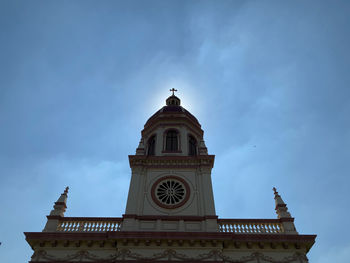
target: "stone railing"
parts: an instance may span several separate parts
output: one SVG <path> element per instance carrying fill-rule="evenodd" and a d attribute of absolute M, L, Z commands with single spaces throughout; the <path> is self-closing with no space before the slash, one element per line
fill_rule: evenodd
<path fill-rule="evenodd" d="M 99 232 L 116 231 L 120 231 L 121 229 L 122 218 L 104 218 L 84 217 L 65 217 L 61 218 L 57 227 L 57 232 Z"/>
<path fill-rule="evenodd" d="M 218 219 L 219 231 L 228 233 L 247 234 L 276 234 L 285 233 L 281 222 L 277 219 Z"/>
<path fill-rule="evenodd" d="M 282 223 L 277 219 L 218 219 L 219 232 L 227 233 L 246 234 L 281 234 L 285 232 Z M 56 231 L 61 232 L 98 232 L 117 231 L 121 231 L 121 227 L 123 218 L 111 218 L 77 217 L 62 217 L 59 221 Z"/>

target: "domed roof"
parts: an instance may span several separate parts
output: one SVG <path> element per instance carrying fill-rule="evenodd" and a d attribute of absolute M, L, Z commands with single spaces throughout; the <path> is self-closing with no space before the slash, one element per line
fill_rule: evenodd
<path fill-rule="evenodd" d="M 144 130 L 148 129 L 151 126 L 156 122 L 158 121 L 169 120 L 180 120 L 184 122 L 188 121 L 203 133 L 202 129 L 201 131 L 201 126 L 196 117 L 180 105 L 181 101 L 179 98 L 174 95 L 170 95 L 166 100 L 166 106 L 163 107 L 155 113 L 149 118 L 144 126 Z"/>

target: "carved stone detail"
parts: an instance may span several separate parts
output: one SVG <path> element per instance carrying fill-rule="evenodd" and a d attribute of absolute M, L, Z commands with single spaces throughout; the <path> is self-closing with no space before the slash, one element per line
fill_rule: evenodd
<path fill-rule="evenodd" d="M 43 260 L 52 261 L 73 261 L 78 262 L 87 261 L 94 261 L 99 260 L 107 263 L 116 261 L 117 260 L 141 260 L 152 261 L 163 260 L 194 261 L 198 262 L 203 261 L 220 261 L 230 263 L 238 263 L 259 262 L 263 261 L 273 263 L 307 263 L 308 261 L 307 257 L 299 252 L 291 256 L 285 257 L 281 260 L 276 260 L 259 252 L 253 252 L 251 255 L 242 257 L 238 259 L 233 259 L 224 255 L 220 250 L 211 250 L 210 252 L 201 254 L 195 257 L 190 257 L 184 254 L 176 252 L 175 250 L 167 249 L 160 253 L 156 253 L 149 257 L 146 257 L 140 254 L 132 252 L 128 249 L 122 249 L 106 257 L 99 257 L 85 250 L 82 250 L 70 255 L 60 258 L 58 258 L 49 254 L 43 250 L 36 251 L 31 258 L 31 262 L 38 262 Z"/>

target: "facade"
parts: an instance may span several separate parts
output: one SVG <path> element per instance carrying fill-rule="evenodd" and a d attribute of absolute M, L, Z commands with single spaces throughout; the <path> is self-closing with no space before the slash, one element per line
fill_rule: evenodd
<path fill-rule="evenodd" d="M 203 139 L 203 131 L 197 119 L 180 105 L 180 99 L 174 95 L 173 89 L 173 95 L 166 99 L 166 105 L 149 118 L 141 133 L 141 139 L 135 154 L 128 156 L 132 173 L 125 214 L 117 218 L 64 217 L 64 213 L 67 207 L 68 187 L 55 203 L 42 232 L 25 232 L 26 239 L 34 252 L 30 262 L 62 262 L 162 262 L 169 261 L 192 262 L 222 262 L 297 263 L 308 262 L 306 255 L 314 243 L 316 236 L 299 234 L 294 225 L 294 221 L 281 197 L 274 187 L 275 208 L 278 219 L 221 219 L 216 215 L 212 188 L 211 173 L 214 163 L 214 155 L 209 155 Z"/>

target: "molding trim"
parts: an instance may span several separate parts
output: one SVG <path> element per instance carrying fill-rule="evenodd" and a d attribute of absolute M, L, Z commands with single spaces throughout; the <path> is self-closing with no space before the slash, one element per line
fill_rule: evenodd
<path fill-rule="evenodd" d="M 226 256 L 219 250 L 212 250 L 207 253 L 199 254 L 194 257 L 190 257 L 175 250 L 171 249 L 166 249 L 160 253 L 156 253 L 147 257 L 138 253 L 135 253 L 128 249 L 122 249 L 105 257 L 100 257 L 86 250 L 82 250 L 64 257 L 56 257 L 49 254 L 44 250 L 40 250 L 35 252 L 32 257 L 30 263 L 37 262 L 49 262 L 53 263 L 58 262 L 62 263 L 67 262 L 87 261 L 92 263 L 103 262 L 124 262 L 128 261 L 137 262 L 167 262 L 173 260 L 183 262 L 217 262 L 238 263 L 259 262 L 263 261 L 271 263 L 291 263 L 297 261 L 301 263 L 308 262 L 307 257 L 301 253 L 295 253 L 291 256 L 287 256 L 280 260 L 276 260 L 259 252 L 254 252 L 247 256 L 244 256 L 238 259 L 234 259 L 228 256 Z"/>
<path fill-rule="evenodd" d="M 212 168 L 214 164 L 215 155 L 199 155 L 191 157 L 185 156 L 156 156 L 134 155 L 129 155 L 129 163 L 131 168 L 137 166 L 141 166 L 151 168 L 197 168 L 203 166 L 207 166 Z"/>
<path fill-rule="evenodd" d="M 131 218 L 141 220 L 158 220 L 158 219 L 166 221 L 177 221 L 181 220 L 188 221 L 203 221 L 207 219 L 218 219 L 218 216 L 216 215 L 200 216 L 176 216 L 156 215 L 143 215 L 129 214 L 125 214 L 124 213 L 123 218 Z"/>

